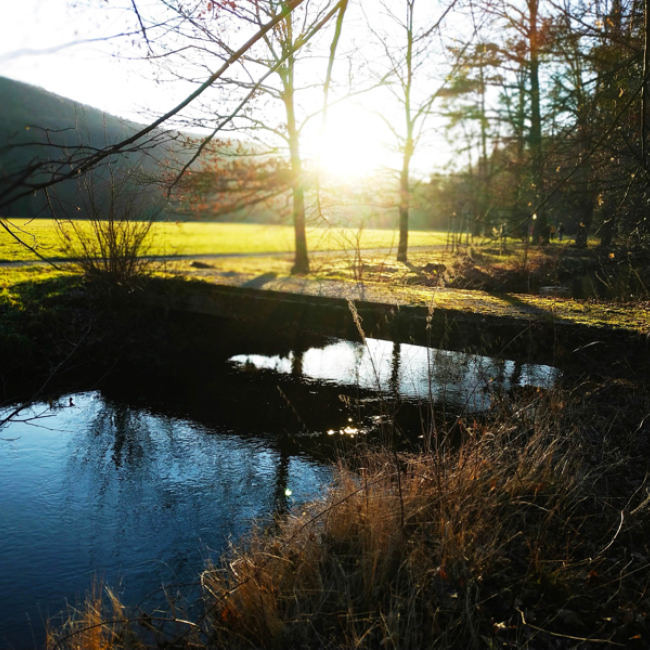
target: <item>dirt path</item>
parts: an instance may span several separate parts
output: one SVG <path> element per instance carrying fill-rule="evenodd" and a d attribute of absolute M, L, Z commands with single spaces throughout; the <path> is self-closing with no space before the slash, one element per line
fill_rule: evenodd
<path fill-rule="evenodd" d="M 143 256 L 143 259 L 158 261 L 212 260 L 229 259 L 272 258 L 289 258 L 293 256 L 293 251 L 270 251 L 268 252 L 234 253 L 192 254 L 176 254 Z M 346 251 L 338 249 L 324 250 L 310 251 L 309 255 L 311 259 L 318 259 L 335 255 L 353 257 L 355 251 Z M 0 260 L 0 267 L 13 267 L 43 265 L 48 263 L 39 259 L 29 260 Z M 384 255 L 392 255 L 396 253 L 396 248 L 369 248 L 360 250 L 365 255 L 375 256 Z M 413 252 L 436 251 L 445 250 L 445 245 L 433 245 L 431 246 L 416 246 L 409 248 Z M 58 264 L 79 261 L 73 258 L 55 257 L 50 257 L 51 261 Z"/>

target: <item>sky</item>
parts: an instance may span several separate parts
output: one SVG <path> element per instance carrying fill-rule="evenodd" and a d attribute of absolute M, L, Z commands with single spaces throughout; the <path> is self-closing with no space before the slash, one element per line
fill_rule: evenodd
<path fill-rule="evenodd" d="M 3 7 L 3 19 L 0 23 L 0 75 L 23 81 L 118 116 L 146 123 L 152 115 L 164 113 L 175 105 L 194 88 L 188 84 L 156 84 L 149 64 L 137 58 L 145 52 L 133 47 L 132 43 L 142 43 L 133 13 L 120 8 L 115 0 L 22 0 Z M 322 142 L 322 166 L 352 176 L 379 166 L 399 167 L 399 158 L 387 145 L 393 137 L 380 119 L 363 107 L 363 100 L 331 109 L 328 119 L 328 132 Z M 424 176 L 447 162 L 450 156 L 448 144 L 440 136 L 435 147 L 414 160 L 416 169 Z M 90 41 L 127 32 L 134 36 L 106 41 Z M 306 144 L 306 149 L 317 147 L 316 140 L 312 137 Z M 156 0 L 140 0 L 141 7 Z M 401 122 L 401 116 L 396 114 L 391 119 Z"/>
<path fill-rule="evenodd" d="M 132 31 L 134 27 L 131 15 L 110 5 L 102 6 L 98 0 L 91 9 L 79 4 L 75 6 L 68 0 L 22 0 L 3 8 L 3 19 L 0 23 L 0 75 L 42 87 L 52 92 L 95 107 L 120 117 L 138 120 L 142 108 L 155 105 L 159 110 L 171 106 L 174 98 L 168 89 L 162 89 L 150 80 L 148 66 L 137 61 L 126 61 L 113 54 L 113 45 L 129 39 L 116 39 L 110 42 L 82 42 Z"/>

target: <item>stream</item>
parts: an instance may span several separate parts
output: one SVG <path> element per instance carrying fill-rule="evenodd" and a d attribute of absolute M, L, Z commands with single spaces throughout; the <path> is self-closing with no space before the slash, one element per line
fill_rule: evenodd
<path fill-rule="evenodd" d="M 431 403 L 451 414 L 486 411 L 495 392 L 526 386 L 550 387 L 559 377 L 557 369 L 370 339 L 365 344 L 332 338 L 317 344 L 286 345 L 238 341 L 221 347 L 218 354 L 154 376 L 138 371 L 117 373 L 82 391 L 48 396 L 20 412 L 0 433 L 0 649 L 42 648 L 48 618 L 55 622 L 67 603 L 80 603 L 97 579 L 111 586 L 124 602 L 151 610 L 180 593 L 190 600 L 198 594 L 197 579 L 207 560 L 217 562 L 230 545 L 250 531 L 253 522 L 270 523 L 276 514 L 322 495 L 332 477 L 331 462 L 340 447 L 353 444 L 356 437 L 381 439 L 375 424 L 388 405 L 400 404 L 401 429 L 414 432 L 409 444 L 418 445 L 423 406 Z"/>

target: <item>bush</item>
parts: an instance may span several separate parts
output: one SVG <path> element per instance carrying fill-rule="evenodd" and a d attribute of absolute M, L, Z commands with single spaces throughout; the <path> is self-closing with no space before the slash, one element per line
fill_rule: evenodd
<path fill-rule="evenodd" d="M 57 221 L 63 247 L 67 254 L 76 259 L 88 276 L 94 279 L 101 278 L 114 285 L 129 285 L 145 271 L 151 260 L 145 256 L 151 250 L 152 236 L 152 226 L 163 209 L 163 201 L 144 180 L 135 176 L 135 172 L 125 172 L 109 167 L 107 178 L 89 174 L 79 184 L 79 204 L 76 209 L 89 216 L 88 220 L 66 219 Z"/>

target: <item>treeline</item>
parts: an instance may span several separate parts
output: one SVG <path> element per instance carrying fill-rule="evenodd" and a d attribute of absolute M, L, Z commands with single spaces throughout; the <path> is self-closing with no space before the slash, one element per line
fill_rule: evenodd
<path fill-rule="evenodd" d="M 406 261 L 410 226 L 469 227 L 474 234 L 533 234 L 533 242 L 546 242 L 553 228 L 573 233 L 580 248 L 596 236 L 602 244 L 646 245 L 648 239 L 650 94 L 648 5 L 628 0 L 565 0 L 445 0 L 437 4 L 414 0 L 378 0 L 373 5 L 353 0 L 322 0 L 198 2 L 191 6 L 159 1 L 146 6 L 133 1 L 126 6 L 155 73 L 195 88 L 181 103 L 136 133 L 105 147 L 47 145 L 47 156 L 31 158 L 25 169 L 6 168 L 0 176 L 0 209 L 9 214 L 17 202 L 88 173 L 116 158 L 158 148 L 160 138 L 173 138 L 179 129 L 200 129 L 196 138 L 164 161 L 166 195 L 202 213 L 237 212 L 250 205 L 288 214 L 295 228 L 295 272 L 309 272 L 305 225 L 331 220 L 334 207 L 343 200 L 349 210 L 368 204 L 385 220 L 389 208 L 399 224 L 398 259 Z M 307 144 L 317 138 L 332 106 L 359 100 L 384 119 L 394 163 L 386 178 L 373 187 L 339 189 L 326 186 Z M 430 169 L 434 167 L 431 133 L 443 130 L 456 149 L 452 169 L 424 183 L 421 172 L 423 151 L 432 151 Z M 232 155 L 238 141 L 246 142 L 245 150 Z M 226 155 L 218 153 L 223 142 L 228 143 Z M 14 145 L 4 155 L 15 156 Z"/>
<path fill-rule="evenodd" d="M 407 1 L 367 12 L 362 29 L 384 47 L 380 57 L 365 69 L 366 77 L 392 89 L 398 110 L 390 115 L 405 124 L 392 123 L 402 164 L 389 181 L 375 181 L 376 188 L 357 188 L 355 197 L 360 205 L 368 194 L 378 208 L 377 222 L 386 225 L 386 206 L 393 205 L 399 215 L 401 255 L 405 257 L 409 227 L 429 227 L 471 231 L 475 235 L 533 236 L 531 241 L 545 243 L 557 229 L 573 235 L 579 248 L 596 238 L 606 247 L 619 243 L 630 246 L 645 245 L 648 237 L 650 100 L 648 96 L 648 62 L 646 6 L 631 0 L 611 0 L 590 3 L 574 0 L 560 4 L 546 0 L 458 2 L 442 3 L 434 12 Z M 268 160 L 261 165 L 239 163 L 237 183 L 223 187 L 223 167 L 211 166 L 221 174 L 210 182 L 210 167 L 185 186 L 200 194 L 203 207 L 221 203 L 230 192 L 251 202 L 299 189 L 301 219 L 309 219 L 310 195 L 318 185 L 319 197 L 310 204 L 322 209 L 326 187 L 319 185 L 308 159 L 295 162 L 301 139 L 285 137 L 294 158 L 286 157 L 284 173 L 270 173 Z M 427 118 L 442 124 L 455 149 L 454 164 L 447 172 L 433 174 L 427 183 L 415 178 L 410 166 L 420 146 Z M 252 134 L 271 130 L 267 114 L 257 113 L 254 101 L 239 128 Z M 467 26 L 465 43 L 445 36 L 445 26 L 451 23 Z M 380 33 L 378 17 L 383 9 L 400 28 L 394 32 Z M 280 72 L 298 77 L 300 61 L 296 56 Z M 301 113 L 296 106 L 291 106 L 286 119 Z M 256 181 L 242 184 L 245 175 Z M 430 73 L 434 66 L 440 67 L 440 74 Z M 221 87 L 233 87 L 233 78 Z"/>
<path fill-rule="evenodd" d="M 455 174 L 433 180 L 428 189 L 431 199 L 445 205 L 449 215 L 472 220 L 474 233 L 496 234 L 506 229 L 513 235 L 532 230 L 535 241 L 546 241 L 551 230 L 560 226 L 575 236 L 576 246 L 585 247 L 593 236 L 605 247 L 618 243 L 632 246 L 647 245 L 649 232 L 648 209 L 650 102 L 648 95 L 648 27 L 645 23 L 646 4 L 625 0 L 599 2 L 527 0 L 523 2 L 486 3 L 480 8 L 486 23 L 476 44 L 466 47 L 462 62 L 444 95 L 449 135 L 457 140 L 459 157 L 466 156 L 466 165 Z"/>

